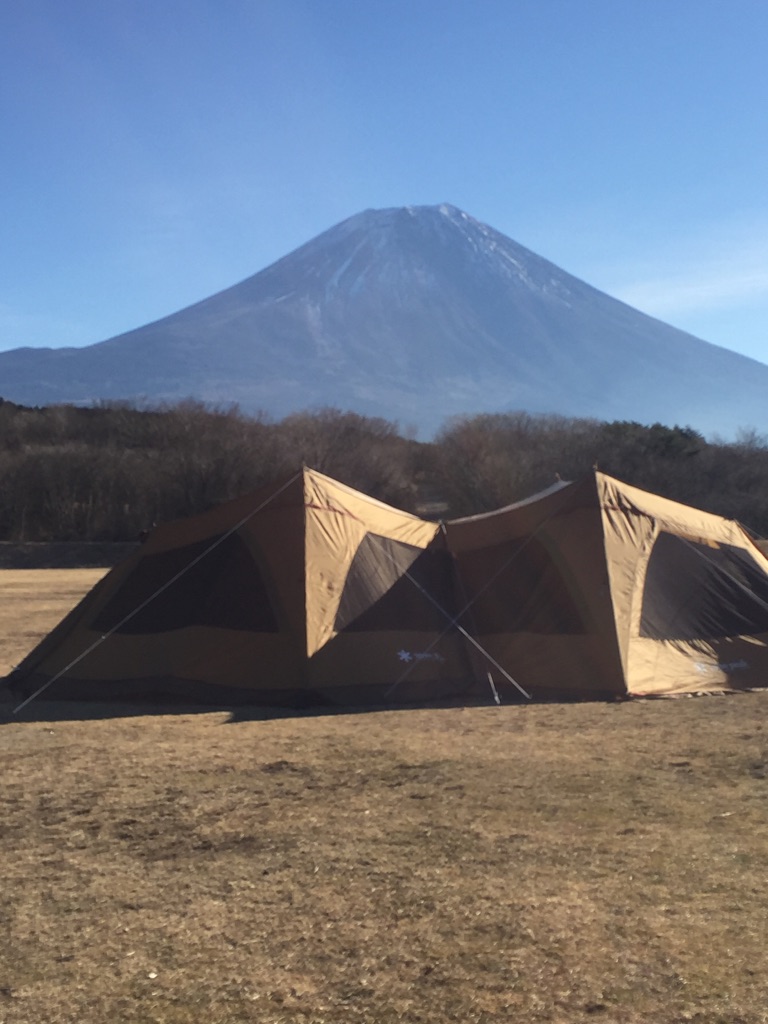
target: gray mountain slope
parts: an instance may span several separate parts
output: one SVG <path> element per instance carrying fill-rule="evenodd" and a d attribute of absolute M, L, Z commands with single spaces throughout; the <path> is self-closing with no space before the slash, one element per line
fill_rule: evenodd
<path fill-rule="evenodd" d="M 348 219 L 245 281 L 172 315 L 96 345 L 78 349 L 18 349 L 0 354 L 0 396 L 25 404 L 79 403 L 121 398 L 172 401 L 191 396 L 216 404 L 239 403 L 244 410 L 265 412 L 276 417 L 309 408 L 332 406 L 399 421 L 428 435 L 451 415 L 519 409 L 601 418 L 684 424 L 728 436 L 741 426 L 765 427 L 768 366 L 684 333 L 607 296 L 452 206 L 368 210 Z"/>

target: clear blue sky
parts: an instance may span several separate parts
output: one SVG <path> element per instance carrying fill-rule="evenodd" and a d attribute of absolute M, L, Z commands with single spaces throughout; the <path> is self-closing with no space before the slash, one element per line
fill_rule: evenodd
<path fill-rule="evenodd" d="M 764 0 L 88 0 L 0 0 L 0 226 L 0 346 L 90 344 L 159 318 L 247 277 L 345 217 L 366 208 L 451 202 L 597 287 L 698 336 L 768 361 L 768 5 Z"/>

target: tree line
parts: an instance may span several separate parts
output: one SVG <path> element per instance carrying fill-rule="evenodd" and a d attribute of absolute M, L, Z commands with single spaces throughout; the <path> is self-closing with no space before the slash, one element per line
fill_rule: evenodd
<path fill-rule="evenodd" d="M 596 467 L 629 483 L 739 521 L 759 536 L 768 536 L 768 438 L 746 429 L 734 441 L 708 440 L 689 427 L 619 421 L 608 422 L 520 412 L 454 418 L 428 443 L 402 434 L 395 422 L 332 409 L 298 413 L 279 421 L 188 401 L 168 407 L 141 408 L 127 403 L 104 403 L 92 407 L 58 406 L 28 408 L 0 399 L 0 541 L 131 541 L 154 523 L 190 515 L 290 474 L 305 464 L 401 509 L 446 518 L 492 510 L 536 493 L 558 479 L 576 479 Z"/>

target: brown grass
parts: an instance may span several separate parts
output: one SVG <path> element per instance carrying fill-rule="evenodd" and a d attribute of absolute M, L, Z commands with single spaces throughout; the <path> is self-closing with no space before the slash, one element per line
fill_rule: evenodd
<path fill-rule="evenodd" d="M 6 675 L 46 633 L 51 630 L 94 584 L 108 571 L 101 569 L 56 569 L 42 570 L 20 569 L 0 569 L 0 677 Z"/>
<path fill-rule="evenodd" d="M 735 697 L 623 704 L 425 710 L 271 719 L 214 713 L 96 719 L 86 706 L 57 721 L 58 707 L 38 705 L 35 720 L 0 725 L 3 779 L 0 842 L 4 877 L 0 901 L 0 1017 L 1 1023 L 235 1024 L 554 1021 L 756 1024 L 767 1021 L 765 816 L 768 809 L 768 694 Z"/>

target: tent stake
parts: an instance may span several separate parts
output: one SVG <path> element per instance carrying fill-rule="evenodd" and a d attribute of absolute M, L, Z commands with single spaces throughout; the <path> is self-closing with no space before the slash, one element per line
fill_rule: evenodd
<path fill-rule="evenodd" d="M 500 707 L 501 703 L 500 696 L 494 683 L 491 671 L 488 669 L 487 676 L 491 689 L 496 705 Z"/>

